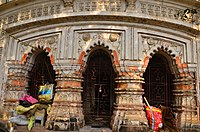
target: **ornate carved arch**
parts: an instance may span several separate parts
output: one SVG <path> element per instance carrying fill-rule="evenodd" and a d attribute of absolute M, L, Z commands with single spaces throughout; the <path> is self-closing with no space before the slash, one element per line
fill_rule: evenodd
<path fill-rule="evenodd" d="M 51 64 L 54 64 L 54 57 L 51 53 L 51 49 L 48 47 L 38 45 L 38 47 L 36 47 L 32 48 L 30 52 L 28 54 L 24 53 L 22 60 L 25 65 L 26 68 L 27 66 L 27 71 L 26 75 L 28 74 L 28 70 L 29 72 L 32 68 L 33 63 L 34 64 L 36 58 L 40 53 L 45 52 L 47 55 L 48 56 L 50 57 Z"/>
<path fill-rule="evenodd" d="M 176 61 L 175 54 L 172 54 L 174 53 L 170 50 L 169 49 L 169 48 L 162 46 L 158 46 L 156 49 L 155 47 L 153 51 L 148 53 L 149 55 L 144 58 L 144 64 L 143 68 L 145 68 L 144 73 L 148 65 L 149 61 L 152 57 L 152 56 L 156 54 L 160 54 L 167 59 L 167 60 L 169 64 L 170 72 L 171 70 L 172 74 L 174 74 L 177 79 L 180 75 L 178 74 L 180 74 L 177 66 Z"/>
<path fill-rule="evenodd" d="M 116 51 L 112 46 L 107 44 L 100 41 L 96 42 L 98 43 L 91 43 L 85 51 L 82 51 L 79 57 L 79 59 L 78 63 L 82 65 L 81 67 L 82 72 L 84 72 L 87 67 L 87 63 L 86 63 L 88 60 L 88 58 L 92 52 L 93 53 L 96 50 L 101 49 L 105 51 L 107 53 L 108 53 L 111 58 L 111 59 L 113 66 L 115 72 L 118 72 L 118 69 L 117 69 L 119 65 L 118 55 Z"/>
<path fill-rule="evenodd" d="M 20 55 L 22 56 L 21 60 L 21 64 L 26 65 L 27 63 L 31 63 L 35 61 L 34 60 L 38 54 L 42 52 L 42 50 L 46 52 L 50 58 L 51 60 L 51 64 L 54 64 L 54 55 L 56 51 L 57 47 L 58 39 L 58 35 L 51 35 L 53 36 L 49 36 L 35 39 L 19 43 L 21 44 L 20 52 L 24 54 Z"/>
<path fill-rule="evenodd" d="M 169 61 L 173 61 L 170 56 L 166 52 L 162 50 L 158 50 L 154 55 L 153 53 L 150 60 L 149 58 L 149 63 L 145 70 L 143 77 L 145 79 L 145 83 L 143 85 L 144 93 L 145 91 L 144 95 L 148 100 L 151 105 L 157 105 L 161 104 L 165 106 L 171 106 L 172 102 L 174 102 L 173 95 L 174 86 L 173 82 L 175 78 L 173 72 L 172 74 L 171 62 Z"/>
<path fill-rule="evenodd" d="M 52 50 L 48 47 L 38 45 L 38 46 L 31 49 L 31 52 L 28 53 L 26 57 L 25 64 L 24 66 L 26 67 L 26 74 L 25 74 L 27 82 L 26 86 L 29 94 L 30 94 L 34 97 L 36 97 L 38 89 L 36 91 L 32 88 L 37 88 L 35 87 L 39 88 L 39 85 L 41 85 L 47 82 L 51 83 L 55 83 L 55 73 L 54 68 L 52 64 L 54 63 L 53 55 L 49 55 L 51 51 Z M 44 72 L 39 72 L 40 70 Z M 37 68 L 40 67 L 42 68 Z M 42 58 L 42 62 L 41 60 Z M 45 69 L 44 67 L 45 65 Z"/>
<path fill-rule="evenodd" d="M 181 43 L 176 42 L 167 40 L 165 39 L 156 38 L 152 37 L 142 36 L 143 42 L 143 50 L 146 55 L 146 56 L 144 59 L 144 63 L 143 67 L 144 69 L 147 67 L 149 60 L 153 55 L 157 53 L 161 54 L 168 60 L 170 69 L 173 75 L 174 73 L 176 79 L 180 77 L 180 73 L 182 73 L 182 70 L 187 67 L 187 64 L 180 62 L 183 60 L 184 56 L 184 45 Z"/>

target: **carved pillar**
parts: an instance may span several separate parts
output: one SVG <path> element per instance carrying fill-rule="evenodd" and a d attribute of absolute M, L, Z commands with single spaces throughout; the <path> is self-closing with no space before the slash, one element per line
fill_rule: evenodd
<path fill-rule="evenodd" d="M 142 78 L 138 76 L 121 76 L 116 79 L 117 87 L 115 90 L 116 96 L 116 103 L 114 108 L 114 112 L 112 120 L 113 127 L 113 131 L 117 131 L 121 128 L 120 127 L 128 128 L 130 127 L 132 128 L 131 130 L 137 131 L 141 130 L 146 131 L 148 124 L 144 110 L 143 101 L 142 96 L 144 92 L 142 88 L 143 78 Z"/>
<path fill-rule="evenodd" d="M 27 78 L 25 76 L 25 67 L 17 62 L 18 61 L 7 62 L 8 72 L 6 86 L 6 88 L 4 96 L 4 107 L 7 111 L 14 110 L 16 106 L 18 103 L 19 98 L 23 96 L 26 92 L 26 82 Z"/>
<path fill-rule="evenodd" d="M 52 107 L 48 116 L 48 118 L 46 124 L 46 125 L 48 129 L 61 130 L 70 130 L 70 126 L 73 124 L 70 124 L 71 120 L 74 120 L 76 123 L 75 129 L 84 125 L 84 118 L 83 114 L 82 105 L 81 92 L 83 91 L 81 85 L 82 80 L 83 80 L 81 76 L 77 74 L 62 74 L 58 73 L 56 78 L 57 84 L 55 91 L 55 94 L 53 102 Z"/>
<path fill-rule="evenodd" d="M 5 91 L 5 84 L 4 79 L 6 74 L 5 73 L 5 69 L 4 65 L 1 65 L 0 68 L 1 75 L 0 78 L 0 108 L 2 108 L 3 104 L 3 102 L 4 98 L 3 98 Z M 4 46 L 5 45 L 6 45 L 7 38 L 6 40 L 7 37 L 4 35 L 5 34 L 1 32 L 0 35 L 0 51 L 2 51 Z M 0 60 L 2 64 L 4 63 L 4 59 L 1 59 Z M 2 58 L 2 54 L 3 55 L 1 52 L 0 57 Z M 1 27 L 3 25 L 0 25 L 0 29 Z"/>
<path fill-rule="evenodd" d="M 178 121 L 177 124 L 179 128 L 190 127 L 198 121 L 197 111 L 196 96 L 196 91 L 194 87 L 194 79 L 187 77 L 189 78 L 183 77 L 185 78 L 182 78 L 174 80 L 174 84 L 175 88 L 173 91 L 174 99 L 175 100 L 173 109 L 174 109 L 175 113 L 176 111 Z"/>

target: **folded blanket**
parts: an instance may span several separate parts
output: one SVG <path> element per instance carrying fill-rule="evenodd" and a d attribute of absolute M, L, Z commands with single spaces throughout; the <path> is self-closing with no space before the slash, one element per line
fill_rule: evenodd
<path fill-rule="evenodd" d="M 20 98 L 19 101 L 21 102 L 26 101 L 32 104 L 34 104 L 38 102 L 38 100 L 27 94 L 25 94 L 24 97 Z"/>
<path fill-rule="evenodd" d="M 26 116 L 24 115 L 19 115 L 12 117 L 8 120 L 12 123 L 14 123 L 18 125 L 28 125 L 28 120 Z"/>

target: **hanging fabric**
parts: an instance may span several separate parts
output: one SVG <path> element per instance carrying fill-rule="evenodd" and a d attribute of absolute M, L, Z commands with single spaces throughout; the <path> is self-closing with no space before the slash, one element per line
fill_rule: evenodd
<path fill-rule="evenodd" d="M 53 98 L 53 92 L 54 84 L 46 84 L 41 86 L 40 86 L 38 98 L 40 102 L 46 103 L 50 103 Z"/>

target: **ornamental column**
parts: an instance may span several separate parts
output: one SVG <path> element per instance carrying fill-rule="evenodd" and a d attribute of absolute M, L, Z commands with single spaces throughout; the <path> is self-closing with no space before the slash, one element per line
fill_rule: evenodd
<path fill-rule="evenodd" d="M 147 131 L 148 127 L 148 124 L 145 112 L 144 113 L 144 108 L 142 95 L 144 94 L 144 90 L 142 88 L 142 83 L 144 83 L 144 79 L 134 73 L 132 75 L 128 74 L 124 74 L 116 79 L 117 88 L 115 88 L 116 98 L 116 103 L 114 107 L 114 113 L 112 118 L 113 130 L 114 131 L 122 130 L 123 131 Z"/>
<path fill-rule="evenodd" d="M 25 76 L 26 70 L 26 68 L 17 61 L 9 61 L 11 62 L 7 62 L 6 71 L 7 69 L 7 80 L 4 92 L 4 108 L 8 113 L 11 110 L 15 110 L 15 108 L 18 104 L 19 100 L 20 97 L 24 96 L 25 92 L 26 94 L 27 81 L 27 77 Z"/>
<path fill-rule="evenodd" d="M 197 95 L 195 87 L 195 79 L 194 74 L 188 69 L 190 69 L 186 63 L 181 63 L 180 58 L 178 57 L 176 57 L 176 62 L 179 73 L 179 77 L 174 80 L 174 87 L 173 94 L 174 100 L 173 109 L 176 113 L 177 119 L 178 119 L 177 123 L 177 127 L 181 128 L 185 128 L 185 127 L 189 128 L 194 127 L 192 126 L 200 123 L 198 123 L 197 106 Z"/>
<path fill-rule="evenodd" d="M 174 85 L 175 89 L 173 91 L 174 98 L 175 102 L 174 101 L 173 109 L 176 113 L 177 117 L 178 120 L 177 125 L 179 128 L 192 127 L 192 125 L 196 124 L 198 120 L 197 111 L 197 104 L 196 99 L 197 99 L 196 95 L 196 91 L 194 87 L 194 79 L 187 77 L 183 77 L 185 78 L 175 79 L 174 81 Z"/>
<path fill-rule="evenodd" d="M 70 74 L 68 70 L 68 74 L 62 74 L 59 72 L 57 72 L 56 80 L 57 84 L 55 91 L 55 94 L 53 102 L 52 107 L 49 114 L 47 119 L 46 126 L 48 129 L 61 130 L 69 130 L 74 129 L 72 130 L 78 129 L 84 125 L 84 120 L 82 104 L 81 93 L 83 91 L 83 87 L 82 89 L 81 84 L 83 80 L 82 76 L 80 76 L 80 74 L 71 73 Z M 74 124 L 71 122 L 75 122 Z"/>

